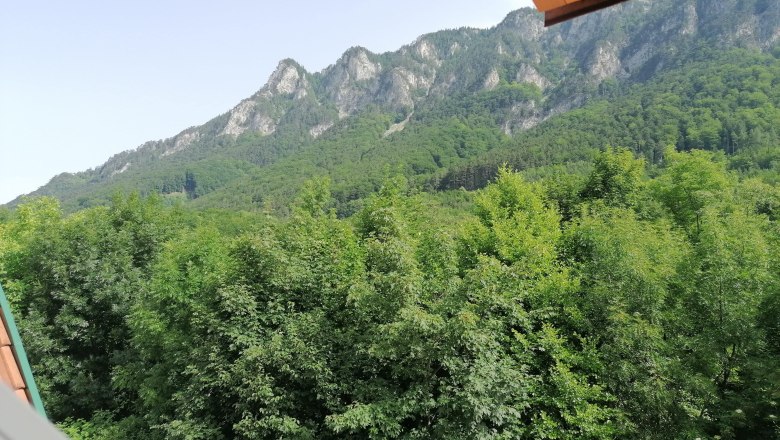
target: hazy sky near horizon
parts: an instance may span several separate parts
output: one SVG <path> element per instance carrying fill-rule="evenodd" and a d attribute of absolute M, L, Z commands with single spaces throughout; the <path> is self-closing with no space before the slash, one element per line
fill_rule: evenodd
<path fill-rule="evenodd" d="M 375 52 L 393 51 L 424 33 L 463 26 L 490 27 L 500 22 L 510 11 L 532 4 L 531 0 L 483 0 L 479 2 L 460 0 L 352 0 L 275 2 L 243 0 L 142 0 L 118 2 L 72 0 L 67 2 L 26 0 L 0 3 L 0 204 L 37 189 L 58 173 L 80 171 L 100 165 L 117 152 L 135 148 L 146 141 L 167 138 L 188 127 L 201 124 L 228 110 L 260 88 L 281 59 L 293 58 L 310 71 L 319 71 L 336 61 L 347 48 L 359 45 Z"/>

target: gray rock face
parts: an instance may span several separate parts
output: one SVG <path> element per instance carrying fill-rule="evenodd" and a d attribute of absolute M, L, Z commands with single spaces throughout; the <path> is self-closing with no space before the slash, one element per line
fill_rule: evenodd
<path fill-rule="evenodd" d="M 192 144 L 200 139 L 200 132 L 196 131 L 185 131 L 174 137 L 174 142 L 172 147 L 167 149 L 162 153 L 162 157 L 168 156 L 179 152 L 184 150 Z"/>
<path fill-rule="evenodd" d="M 277 121 L 276 121 L 268 115 L 261 112 L 257 112 L 254 116 L 251 124 L 249 128 L 252 130 L 260 133 L 266 135 L 273 133 L 275 130 L 277 125 Z"/>
<path fill-rule="evenodd" d="M 419 57 L 426 61 L 431 62 L 436 65 L 439 65 L 441 61 L 439 58 L 437 49 L 433 44 L 428 41 L 424 39 L 420 39 L 415 46 L 415 51 Z"/>
<path fill-rule="evenodd" d="M 552 84 L 533 67 L 524 63 L 519 68 L 516 74 L 515 81 L 519 83 L 525 83 L 532 84 L 538 87 L 539 89 L 544 90 Z"/>
<path fill-rule="evenodd" d="M 512 105 L 510 110 L 508 119 L 502 124 L 502 128 L 505 134 L 511 135 L 518 131 L 522 131 L 532 128 L 547 119 L 537 106 L 535 102 L 531 101 Z"/>
<path fill-rule="evenodd" d="M 231 110 L 229 119 L 225 127 L 220 134 L 236 136 L 241 134 L 248 128 L 246 124 L 250 114 L 254 109 L 257 103 L 253 100 L 249 99 L 244 101 L 243 101 L 232 110 Z"/>
<path fill-rule="evenodd" d="M 267 88 L 271 91 L 277 94 L 290 94 L 296 91 L 299 87 L 299 80 L 302 78 L 295 66 L 282 62 L 271 76 L 268 82 Z"/>
<path fill-rule="evenodd" d="M 541 15 L 529 9 L 520 9 L 509 14 L 499 26 L 507 28 L 511 28 L 523 33 L 524 38 L 530 41 L 538 41 L 547 32 L 547 28 L 544 27 L 544 23 Z"/>
<path fill-rule="evenodd" d="M 367 52 L 363 50 L 358 50 L 354 56 L 348 58 L 347 69 L 350 79 L 357 81 L 369 80 L 375 78 L 381 70 L 381 64 L 372 62 L 369 58 Z"/>
<path fill-rule="evenodd" d="M 254 131 L 264 135 L 270 134 L 275 131 L 280 118 L 285 114 L 290 101 L 301 100 L 308 96 L 310 87 L 305 70 L 292 60 L 283 60 L 278 65 L 263 88 L 250 98 L 243 101 L 230 111 L 228 121 L 220 133 L 222 135 L 237 136 L 248 130 Z"/>
<path fill-rule="evenodd" d="M 348 116 L 369 102 L 378 89 L 378 84 L 376 80 L 382 67 L 379 63 L 372 61 L 368 51 L 362 48 L 353 48 L 346 52 L 336 64 L 329 67 L 322 74 L 324 80 L 326 97 L 336 105 L 340 118 Z"/>
<path fill-rule="evenodd" d="M 437 80 L 431 89 L 431 93 L 435 96 L 443 96 L 454 90 L 456 85 L 459 81 L 457 75 L 454 73 L 448 73 L 437 78 Z"/>
<path fill-rule="evenodd" d="M 317 138 L 318 137 L 334 125 L 333 122 L 327 122 L 329 123 L 324 123 L 316 125 L 313 127 L 309 129 L 309 133 L 313 138 Z"/>
<path fill-rule="evenodd" d="M 410 120 L 414 112 L 411 112 L 403 121 L 393 124 L 384 132 L 382 138 L 386 138 L 395 133 L 402 131 Z"/>
<path fill-rule="evenodd" d="M 618 50 L 616 46 L 610 43 L 608 43 L 596 48 L 588 62 L 588 73 L 596 82 L 600 82 L 607 78 L 614 77 L 622 70 L 622 63 L 618 55 Z"/>
<path fill-rule="evenodd" d="M 111 177 L 118 175 L 123 173 L 129 169 L 131 165 L 131 162 L 127 162 L 119 169 L 115 170 L 111 173 Z"/>
<path fill-rule="evenodd" d="M 498 71 L 493 67 L 485 78 L 482 88 L 486 90 L 491 90 L 498 86 L 500 79 Z"/>
<path fill-rule="evenodd" d="M 416 88 L 416 78 L 407 71 L 402 68 L 396 68 L 387 75 L 379 94 L 383 102 L 392 108 L 400 109 L 414 106 L 412 91 Z"/>
<path fill-rule="evenodd" d="M 685 5 L 684 12 L 683 11 L 684 22 L 681 33 L 683 35 L 692 35 L 696 33 L 698 26 L 698 16 L 695 5 L 691 4 Z"/>
<path fill-rule="evenodd" d="M 282 60 L 269 78 L 266 84 L 255 94 L 254 98 L 262 97 L 268 99 L 277 96 L 286 96 L 293 95 L 296 99 L 300 99 L 304 97 L 308 94 L 309 84 L 305 70 L 292 60 Z"/>

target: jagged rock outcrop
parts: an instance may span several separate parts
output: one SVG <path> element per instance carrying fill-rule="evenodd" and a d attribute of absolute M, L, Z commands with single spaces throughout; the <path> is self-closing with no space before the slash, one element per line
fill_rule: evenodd
<path fill-rule="evenodd" d="M 544 27 L 544 23 L 541 15 L 529 8 L 525 8 L 509 13 L 507 17 L 499 24 L 499 28 L 512 29 L 522 33 L 525 40 L 532 41 L 537 41 L 547 33 L 548 29 Z"/>
<path fill-rule="evenodd" d="M 336 105 L 340 118 L 346 117 L 369 102 L 380 86 L 376 80 L 382 67 L 380 63 L 372 60 L 373 55 L 363 48 L 355 47 L 346 52 L 337 63 L 327 68 L 323 73 L 323 79 L 326 97 Z"/>
<path fill-rule="evenodd" d="M 518 131 L 526 130 L 532 128 L 542 122 L 546 117 L 533 100 L 512 105 L 508 113 L 508 117 L 502 125 L 502 129 L 506 135 L 511 135 Z"/>
<path fill-rule="evenodd" d="M 296 100 L 306 96 L 306 89 L 308 85 L 306 80 L 299 71 L 299 67 L 288 61 L 282 61 L 271 76 L 265 89 L 262 93 L 265 97 L 271 97 L 274 95 L 287 95 L 295 93 Z"/>
<path fill-rule="evenodd" d="M 294 103 L 290 102 L 303 99 L 310 94 L 310 84 L 307 78 L 308 73 L 299 65 L 292 60 L 287 59 L 280 62 L 266 84 L 256 94 L 240 103 L 230 111 L 228 120 L 220 134 L 224 135 L 237 136 L 248 130 L 267 135 L 275 131 L 281 118 Z"/>
<path fill-rule="evenodd" d="M 200 132 L 196 130 L 189 131 L 188 130 L 181 133 L 173 138 L 173 146 L 162 153 L 162 157 L 168 156 L 182 151 L 200 139 Z"/>
<path fill-rule="evenodd" d="M 619 51 L 617 46 L 611 43 L 607 43 L 597 47 L 592 53 L 587 62 L 587 73 L 593 81 L 598 83 L 608 78 L 617 76 L 623 71 L 623 66 L 619 57 Z"/>
<path fill-rule="evenodd" d="M 438 51 L 434 45 L 429 41 L 423 38 L 418 40 L 417 44 L 414 45 L 416 54 L 421 58 L 426 61 L 433 63 L 435 65 L 439 65 L 441 61 L 438 54 Z"/>
<path fill-rule="evenodd" d="M 485 78 L 483 83 L 482 88 L 486 90 L 490 90 L 494 89 L 498 85 L 500 81 L 500 77 L 498 71 L 494 68 L 489 71 L 489 72 Z"/>
<path fill-rule="evenodd" d="M 322 123 L 314 126 L 309 129 L 309 133 L 313 138 L 317 138 L 334 125 L 334 123 L 332 122 L 325 122 L 327 123 Z"/>
<path fill-rule="evenodd" d="M 514 80 L 519 83 L 525 83 L 532 84 L 539 88 L 542 91 L 551 85 L 551 82 L 541 75 L 535 68 L 528 64 L 522 63 L 518 69 Z"/>

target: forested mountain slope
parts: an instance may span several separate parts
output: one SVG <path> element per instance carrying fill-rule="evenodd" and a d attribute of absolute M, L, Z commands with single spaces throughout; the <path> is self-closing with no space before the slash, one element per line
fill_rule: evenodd
<path fill-rule="evenodd" d="M 628 147 L 653 163 L 660 163 L 666 146 L 719 150 L 732 154 L 746 149 L 778 145 L 777 123 L 780 119 L 780 60 L 770 55 L 764 55 L 741 49 L 725 52 L 702 50 L 681 67 L 668 70 L 643 83 L 612 89 L 606 85 L 579 108 L 553 118 L 512 137 L 506 136 L 495 123 L 505 115 L 503 102 L 516 102 L 524 96 L 534 96 L 534 90 L 522 85 L 507 84 L 463 98 L 447 100 L 429 109 L 418 109 L 403 132 L 382 139 L 383 115 L 363 116 L 358 124 L 334 131 L 313 143 L 310 148 L 275 162 L 195 201 L 195 206 L 237 209 L 270 200 L 276 210 L 283 210 L 307 176 L 326 174 L 331 177 L 339 213 L 352 213 L 355 203 L 376 190 L 388 172 L 401 172 L 410 178 L 414 186 L 423 190 L 474 189 L 484 186 L 503 162 L 536 176 L 544 175 L 550 165 L 573 164 L 589 161 L 594 151 L 609 145 Z"/>
<path fill-rule="evenodd" d="M 678 113 L 696 111 L 690 106 L 697 95 L 722 92 L 702 84 L 675 91 L 658 78 L 662 75 L 688 75 L 683 81 L 693 81 L 690 63 L 714 82 L 722 62 L 748 65 L 743 58 L 771 53 L 780 40 L 780 5 L 772 1 L 633 1 L 553 28 L 543 29 L 541 16 L 530 9 L 515 11 L 493 29 L 455 29 L 427 34 L 395 52 L 376 54 L 358 46 L 347 51 L 337 62 L 320 72 L 311 73 L 292 60 L 283 60 L 263 87 L 226 114 L 165 140 L 151 142 L 113 157 L 101 167 L 81 173 L 59 175 L 33 195 L 54 195 L 70 210 L 107 202 L 115 191 L 158 192 L 171 198 L 196 199 L 212 194 L 197 205 L 288 211 L 291 196 L 308 177 L 331 175 L 344 213 L 359 199 L 378 188 L 387 163 L 409 177 L 422 188 L 439 187 L 437 180 L 446 175 L 444 187 L 452 187 L 463 169 L 488 161 L 485 151 L 500 148 L 499 156 L 523 166 L 511 156 L 526 154 L 526 147 L 544 131 L 564 129 L 560 139 L 577 138 L 581 133 L 602 131 L 601 125 L 620 126 L 614 112 L 633 114 L 623 106 L 648 82 L 646 95 L 657 95 L 655 87 L 678 98 L 663 100 L 669 110 L 652 116 L 668 130 L 663 140 L 653 139 L 655 154 L 645 146 L 640 149 L 653 161 L 665 142 L 682 142 L 710 148 L 721 148 L 727 130 L 720 114 L 701 115 L 671 131 Z M 572 110 L 586 106 L 591 113 L 600 104 L 605 120 L 584 119 L 580 128 L 558 120 Z M 631 129 L 615 139 L 639 151 L 643 134 Z M 777 102 L 740 98 L 732 104 L 746 111 Z M 706 122 L 705 137 L 691 142 L 690 123 Z M 582 159 L 581 151 L 553 156 L 557 159 Z M 755 81 L 775 81 L 771 70 Z M 707 136 L 720 126 L 717 140 Z M 561 141 L 560 148 L 581 148 Z M 588 142 L 588 146 L 601 147 L 605 142 Z M 602 110 L 616 101 L 617 109 Z M 735 83 L 724 77 L 724 87 Z M 742 55 L 728 51 L 740 47 Z M 551 163 L 537 160 L 536 165 Z"/>

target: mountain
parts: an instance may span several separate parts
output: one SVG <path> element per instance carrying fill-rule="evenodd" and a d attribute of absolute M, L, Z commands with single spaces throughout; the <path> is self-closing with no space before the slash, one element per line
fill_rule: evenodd
<path fill-rule="evenodd" d="M 657 161 L 665 143 L 691 148 L 691 133 L 710 123 L 718 133 L 699 147 L 722 149 L 725 137 L 734 138 L 738 129 L 752 131 L 722 111 L 722 117 L 703 99 L 686 99 L 715 90 L 698 90 L 690 71 L 716 79 L 723 64 L 739 66 L 732 77 L 720 79 L 730 87 L 744 88 L 754 64 L 773 66 L 780 37 L 780 4 L 774 1 L 636 0 L 557 26 L 544 29 L 541 15 L 529 8 L 514 11 L 492 29 L 461 28 L 427 34 L 394 52 L 376 54 L 355 46 L 322 72 L 309 72 L 292 59 L 282 60 L 264 86 L 223 115 L 164 140 L 153 141 L 116 155 L 100 167 L 75 174 L 62 173 L 30 195 L 57 197 L 69 211 L 106 202 L 115 191 L 159 192 L 169 198 L 191 200 L 194 206 L 246 209 L 272 208 L 282 212 L 303 182 L 315 176 L 330 175 L 341 213 L 350 213 L 361 198 L 377 189 L 388 172 L 401 172 L 422 189 L 472 188 L 484 184 L 502 160 L 520 168 L 539 168 L 559 162 L 576 162 L 588 157 L 588 151 L 616 141 Z M 655 96 L 658 90 L 679 97 L 657 105 L 674 108 L 658 118 L 689 116 L 689 123 L 673 123 L 668 135 L 647 146 L 647 136 L 617 134 L 631 117 L 651 117 L 625 109 L 636 102 L 647 112 L 641 96 Z M 768 104 L 769 110 L 754 117 L 771 123 L 777 102 L 769 91 L 757 103 L 737 97 L 731 114 Z M 750 145 L 774 139 L 770 129 Z M 567 141 L 550 141 L 550 129 Z M 692 109 L 701 103 L 704 107 L 707 118 Z M 688 85 L 687 90 L 674 90 L 673 84 Z M 623 126 L 614 116 L 624 112 Z M 601 139 L 591 136 L 602 130 Z"/>

